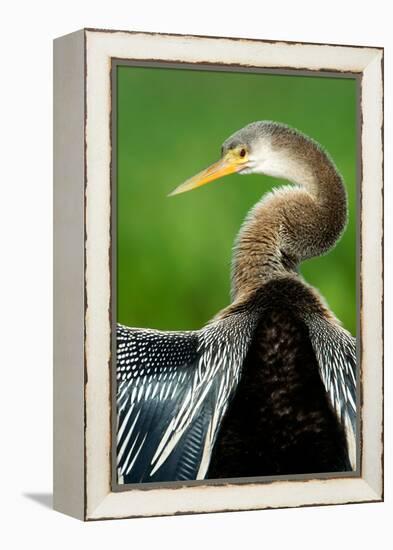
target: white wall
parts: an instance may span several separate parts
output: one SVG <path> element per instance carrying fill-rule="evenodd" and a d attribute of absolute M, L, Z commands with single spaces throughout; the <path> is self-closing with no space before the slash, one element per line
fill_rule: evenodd
<path fill-rule="evenodd" d="M 380 0 L 365 3 L 341 0 L 317 1 L 227 1 L 146 0 L 142 2 L 113 0 L 109 2 L 64 0 L 48 3 L 38 0 L 3 3 L 1 21 L 1 50 L 0 117 L 1 163 L 0 214 L 2 247 L 1 260 L 1 343 L 0 399 L 2 426 L 0 455 L 2 476 L 1 520 L 0 539 L 9 538 L 3 548 L 80 548 L 85 545 L 91 548 L 155 548 L 273 547 L 278 549 L 292 547 L 327 549 L 336 548 L 390 548 L 392 541 L 391 421 L 392 303 L 392 253 L 386 249 L 386 503 L 380 504 L 239 513 L 83 524 L 53 512 L 36 500 L 47 502 L 51 491 L 51 203 L 52 38 L 86 26 L 92 27 L 260 38 L 386 46 L 386 240 L 391 244 L 392 172 L 392 27 L 387 2 Z"/>

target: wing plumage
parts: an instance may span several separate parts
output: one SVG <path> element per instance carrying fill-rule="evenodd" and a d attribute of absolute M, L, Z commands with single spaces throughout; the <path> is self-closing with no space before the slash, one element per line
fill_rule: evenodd
<path fill-rule="evenodd" d="M 214 321 L 199 331 L 189 332 L 168 332 L 129 328 L 119 325 L 117 336 L 117 404 L 118 420 L 117 443 L 117 466 L 119 483 L 130 483 L 202 479 L 206 474 L 214 441 L 231 396 L 238 382 L 243 361 L 248 349 L 256 322 L 249 312 L 243 311 Z"/>
<path fill-rule="evenodd" d="M 308 323 L 311 341 L 319 367 L 321 377 L 333 408 L 341 425 L 345 428 L 349 457 L 354 470 L 356 467 L 356 396 L 357 392 L 356 375 L 356 339 L 340 326 L 322 317 L 314 316 L 312 322 Z"/>

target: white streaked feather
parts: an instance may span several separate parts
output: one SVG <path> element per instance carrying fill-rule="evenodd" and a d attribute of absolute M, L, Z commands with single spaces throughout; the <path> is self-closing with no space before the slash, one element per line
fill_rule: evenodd
<path fill-rule="evenodd" d="M 129 408 L 129 409 L 120 426 L 118 431 L 117 438 L 118 443 L 121 439 L 125 429 L 128 423 L 129 418 L 134 408 L 134 404 L 132 403 Z"/>
<path fill-rule="evenodd" d="M 134 419 L 132 426 L 131 426 L 123 443 L 118 454 L 118 462 L 119 464 L 121 460 L 124 452 L 130 439 L 141 411 L 139 410 Z"/>
<path fill-rule="evenodd" d="M 140 453 L 145 442 L 146 438 L 148 434 L 146 433 L 133 459 L 126 472 L 126 475 L 130 472 L 136 460 Z"/>
<path fill-rule="evenodd" d="M 335 411 L 338 420 L 343 426 L 345 432 L 349 457 L 353 469 L 356 461 L 356 425 L 352 423 L 349 414 L 349 408 L 356 414 L 356 404 L 354 398 L 356 387 L 356 378 L 352 362 L 356 360 L 355 355 L 356 351 L 355 340 L 344 329 L 325 320 L 320 320 L 313 319 L 313 323 L 309 325 L 312 343 L 320 369 L 320 374 L 332 406 Z"/>

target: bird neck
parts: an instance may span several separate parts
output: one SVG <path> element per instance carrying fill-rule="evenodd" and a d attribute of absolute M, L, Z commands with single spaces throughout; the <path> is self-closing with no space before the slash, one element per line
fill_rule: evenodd
<path fill-rule="evenodd" d="M 232 295 L 234 299 L 260 288 L 261 284 L 276 277 L 296 272 L 301 261 L 325 253 L 334 246 L 345 228 L 347 217 L 347 198 L 342 179 L 331 159 L 315 142 L 300 134 L 288 131 L 288 135 L 280 136 L 279 140 L 272 143 L 273 161 L 263 168 L 264 173 L 287 180 L 294 184 L 277 189 L 262 197 L 249 213 L 236 239 L 232 270 Z"/>

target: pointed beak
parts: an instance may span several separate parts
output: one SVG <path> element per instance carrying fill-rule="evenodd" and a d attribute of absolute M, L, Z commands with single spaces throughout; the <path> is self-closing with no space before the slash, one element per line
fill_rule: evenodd
<path fill-rule="evenodd" d="M 240 171 L 244 166 L 235 160 L 232 155 L 227 155 L 194 176 L 188 179 L 173 190 L 168 196 L 176 195 L 196 188 L 206 184 L 219 178 L 236 172 Z"/>

